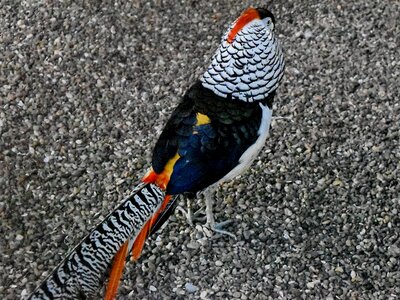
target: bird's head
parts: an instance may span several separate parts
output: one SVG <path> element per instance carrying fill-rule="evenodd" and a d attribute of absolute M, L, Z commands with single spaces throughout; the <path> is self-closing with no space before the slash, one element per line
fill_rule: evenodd
<path fill-rule="evenodd" d="M 283 75 L 284 65 L 284 61 L 282 49 L 278 40 L 274 33 L 275 19 L 272 13 L 268 9 L 250 7 L 240 15 L 223 36 L 220 46 L 214 55 L 211 64 L 201 78 L 202 85 L 207 88 L 212 90 L 215 94 L 224 98 L 230 98 L 247 102 L 261 101 L 269 96 L 278 86 Z"/>

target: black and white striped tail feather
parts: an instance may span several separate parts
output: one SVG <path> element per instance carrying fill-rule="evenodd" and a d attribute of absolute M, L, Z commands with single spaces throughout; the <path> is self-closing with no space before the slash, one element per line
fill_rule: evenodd
<path fill-rule="evenodd" d="M 140 184 L 131 195 L 124 199 L 120 205 L 112 212 L 83 239 L 27 299 L 85 299 L 96 293 L 99 288 L 111 262 L 117 252 L 124 242 L 130 238 L 134 239 L 143 226 L 156 211 L 163 201 L 165 194 L 161 189 L 152 184 Z"/>

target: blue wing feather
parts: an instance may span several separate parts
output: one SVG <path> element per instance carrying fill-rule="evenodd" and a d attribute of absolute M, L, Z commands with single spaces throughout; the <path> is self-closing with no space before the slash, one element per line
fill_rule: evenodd
<path fill-rule="evenodd" d="M 180 156 L 174 167 L 170 181 L 167 188 L 167 193 L 172 194 L 177 194 L 185 192 L 196 192 L 216 182 L 227 174 L 232 169 L 236 166 L 240 157 L 249 146 L 250 143 L 244 141 L 239 143 L 226 143 L 231 147 L 226 147 L 222 141 L 225 137 L 218 136 L 218 132 L 213 123 L 205 125 L 195 126 L 192 134 L 187 139 L 183 139 L 178 148 L 178 153 Z"/>
<path fill-rule="evenodd" d="M 203 87 L 199 81 L 190 88 L 179 105 L 173 113 L 155 146 L 153 153 L 152 166 L 156 173 L 161 173 L 170 159 L 179 154 L 180 158 L 176 161 L 167 189 L 167 194 L 176 194 L 188 192 L 195 193 L 217 182 L 230 172 L 238 163 L 240 156 L 258 139 L 258 130 L 261 123 L 262 113 L 258 103 L 249 103 L 231 100 L 217 96 L 211 91 Z M 210 123 L 200 125 L 196 125 L 198 112 L 209 117 Z M 268 105 L 272 104 L 273 95 L 265 100 Z"/>
<path fill-rule="evenodd" d="M 201 82 L 197 82 L 187 92 L 167 123 L 154 148 L 152 160 L 152 167 L 156 173 L 161 173 L 170 159 L 178 153 L 180 157 L 175 163 L 171 177 L 167 187 L 167 194 L 195 193 L 217 182 L 230 172 L 238 163 L 239 158 L 257 139 L 262 115 L 259 103 L 249 103 L 238 101 L 234 101 L 230 98 L 221 98 L 202 86 Z M 175 205 L 171 205 L 162 213 L 157 221 L 157 227 L 161 226 L 173 211 Z M 207 116 L 212 122 L 208 124 L 196 125 L 197 112 Z M 274 92 L 262 102 L 272 108 Z"/>

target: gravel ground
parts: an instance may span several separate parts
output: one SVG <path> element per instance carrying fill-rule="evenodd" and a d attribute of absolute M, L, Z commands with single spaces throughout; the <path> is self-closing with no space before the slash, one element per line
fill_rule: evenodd
<path fill-rule="evenodd" d="M 217 218 L 235 220 L 229 229 L 239 239 L 217 236 L 207 237 L 200 226 L 190 227 L 178 212 L 159 236 L 149 242 L 140 263 L 128 265 L 120 291 L 121 299 L 400 299 L 400 147 L 399 64 L 400 6 L 398 1 L 320 1 L 290 0 L 276 1 L 270 7 L 277 18 L 277 30 L 285 48 L 287 64 L 286 75 L 276 100 L 275 115 L 291 119 L 275 119 L 266 147 L 250 171 L 241 177 L 222 186 L 218 192 Z M 73 4 L 68 1 L 0 1 L 0 182 L 1 252 L 0 299 L 17 299 L 29 293 L 84 235 L 124 197 L 148 168 L 152 148 L 161 129 L 185 90 L 201 74 L 218 44 L 223 30 L 247 5 L 262 5 L 260 1 L 146 1 L 87 1 L 83 4 Z"/>

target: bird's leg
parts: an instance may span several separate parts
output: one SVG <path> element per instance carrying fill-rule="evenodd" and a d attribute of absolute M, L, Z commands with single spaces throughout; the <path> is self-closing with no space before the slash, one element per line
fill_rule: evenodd
<path fill-rule="evenodd" d="M 192 203 L 190 199 L 188 199 L 186 200 L 187 206 L 187 216 L 186 214 L 187 220 L 190 226 L 193 226 L 193 216 L 192 207 Z"/>
<path fill-rule="evenodd" d="M 177 207 L 177 211 L 178 209 L 187 219 L 187 221 L 191 227 L 194 223 L 194 220 L 198 219 L 198 215 L 201 214 L 201 213 L 203 209 L 201 208 L 197 211 L 193 213 L 192 206 L 192 199 L 188 199 L 186 200 L 187 210 L 180 206 Z M 202 219 L 203 217 L 199 218 Z"/>
<path fill-rule="evenodd" d="M 215 226 L 215 221 L 213 213 L 213 207 L 214 201 L 213 194 L 215 191 L 215 189 L 210 187 L 211 188 L 206 189 L 204 192 L 206 207 L 206 213 L 207 225 L 211 226 L 209 227 Z"/>
<path fill-rule="evenodd" d="M 213 207 L 214 199 L 213 195 L 216 189 L 215 187 L 208 187 L 204 192 L 205 199 L 206 205 L 206 217 L 207 221 L 206 225 L 212 230 L 215 232 L 222 234 L 228 235 L 236 239 L 235 235 L 227 231 L 222 229 L 224 226 L 229 224 L 233 221 L 229 220 L 219 223 L 215 223 L 215 220 L 213 212 Z"/>

